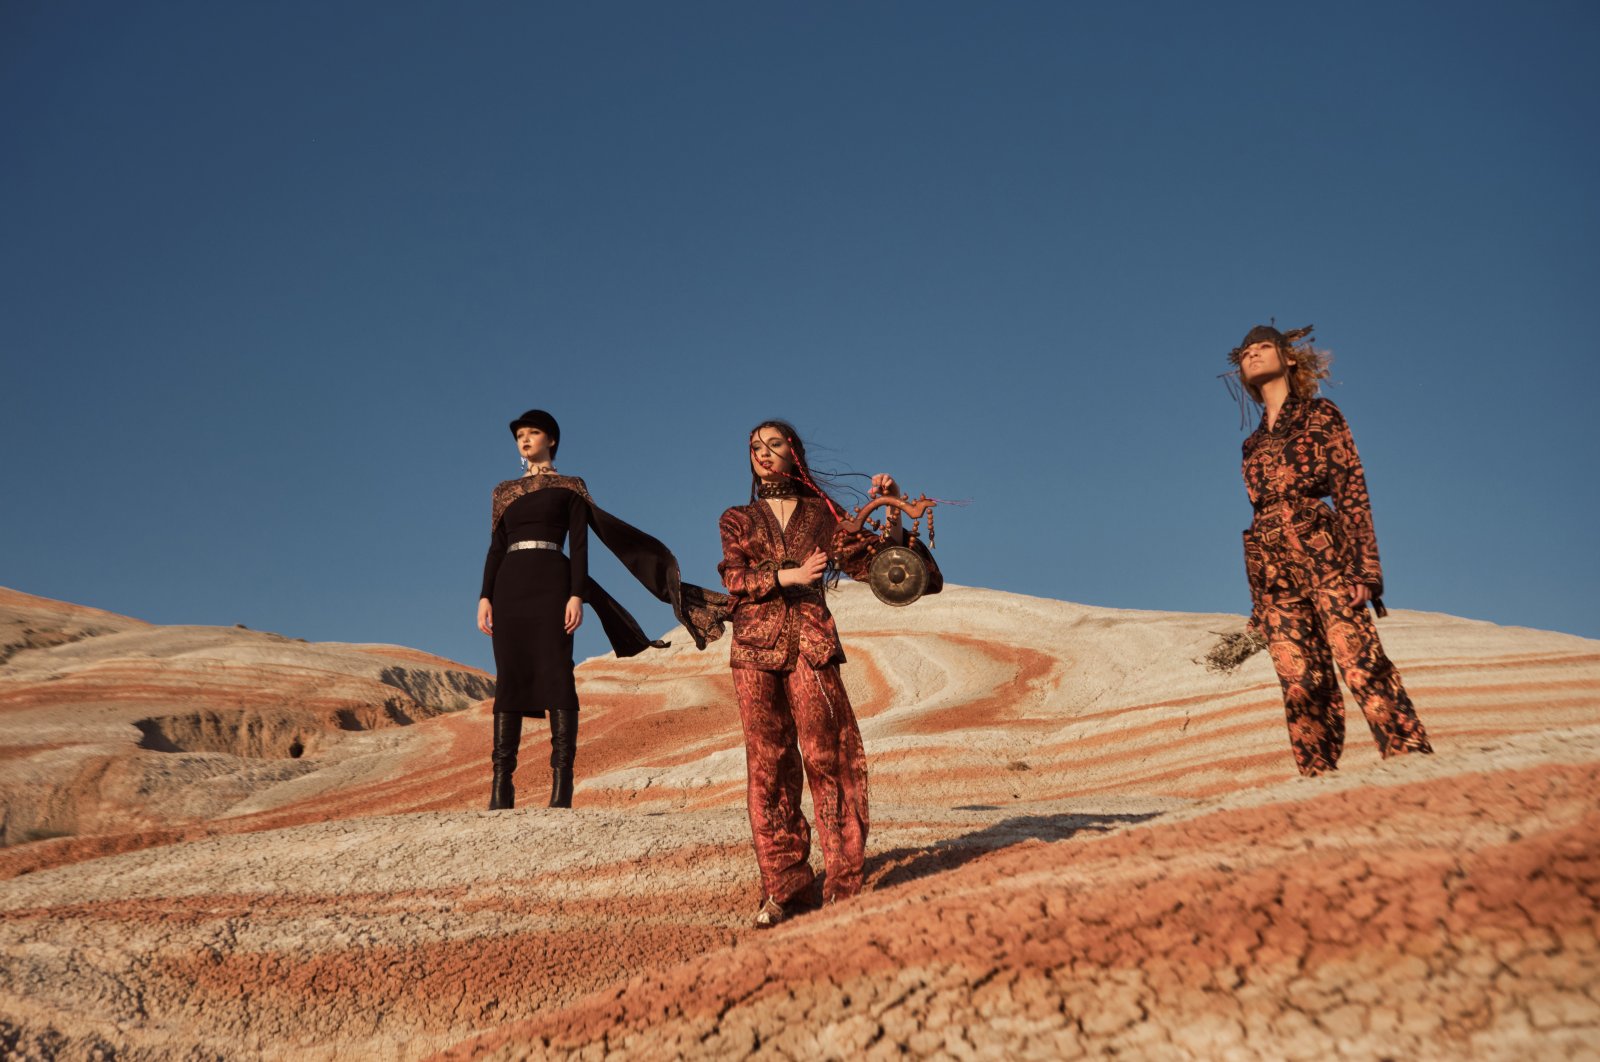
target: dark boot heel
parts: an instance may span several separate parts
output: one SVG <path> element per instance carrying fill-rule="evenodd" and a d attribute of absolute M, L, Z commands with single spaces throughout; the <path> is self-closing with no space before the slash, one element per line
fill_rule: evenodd
<path fill-rule="evenodd" d="M 552 753 L 551 757 L 552 777 L 552 786 L 549 806 L 555 808 L 570 808 L 572 804 L 573 779 L 578 723 L 578 713 L 576 709 L 557 709 L 550 712 Z"/>
<path fill-rule="evenodd" d="M 488 810 L 514 809 L 514 785 L 510 774 L 497 769 L 494 773 L 491 788 L 491 795 Z"/>
<path fill-rule="evenodd" d="M 553 808 L 571 808 L 572 804 L 573 782 L 573 768 L 552 768 L 552 788 L 549 806 Z"/>
<path fill-rule="evenodd" d="M 508 713 L 496 713 L 494 717 L 493 772 L 489 810 L 514 809 L 514 787 L 513 780 L 521 737 L 522 723 L 521 716 Z"/>

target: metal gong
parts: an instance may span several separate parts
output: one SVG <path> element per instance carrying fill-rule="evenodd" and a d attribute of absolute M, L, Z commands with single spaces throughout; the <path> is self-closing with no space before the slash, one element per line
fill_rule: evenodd
<path fill-rule="evenodd" d="M 892 546 L 877 553 L 868 569 L 869 583 L 874 593 L 881 601 L 893 606 L 909 605 L 924 595 L 928 582 L 928 572 L 923 559 L 910 549 L 902 546 Z"/>

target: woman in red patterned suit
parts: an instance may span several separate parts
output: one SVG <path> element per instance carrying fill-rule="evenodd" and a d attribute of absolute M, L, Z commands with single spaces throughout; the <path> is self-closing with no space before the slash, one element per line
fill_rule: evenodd
<path fill-rule="evenodd" d="M 866 762 L 860 732 L 837 667 L 845 658 L 822 588 L 830 570 L 865 579 L 876 537 L 840 528 L 836 507 L 816 485 L 806 463 L 803 443 L 790 425 L 771 420 L 754 429 L 749 440 L 752 480 L 751 503 L 726 510 L 719 523 L 724 557 L 718 568 L 729 594 L 733 635 L 730 658 L 746 745 L 749 813 L 764 894 L 754 925 L 769 928 L 812 900 L 814 874 L 809 863 L 810 829 L 801 811 L 802 772 L 809 779 L 825 870 L 823 903 L 853 897 L 860 890 L 869 820 Z M 872 478 L 873 493 L 899 494 L 893 479 L 881 474 Z"/>
<path fill-rule="evenodd" d="M 1260 424 L 1243 444 L 1243 475 L 1255 516 L 1244 536 L 1246 566 L 1252 594 L 1251 628 L 1266 640 L 1284 695 L 1290 742 L 1299 771 L 1307 777 L 1336 769 L 1344 741 L 1344 706 L 1333 667 L 1337 663 L 1384 756 L 1433 751 L 1399 675 L 1385 653 L 1367 604 L 1382 618 L 1383 579 L 1362 465 L 1346 422 L 1335 404 L 1317 396 L 1319 380 L 1327 377 L 1327 356 L 1311 347 L 1309 327 L 1284 333 L 1271 326 L 1256 326 L 1230 354 L 1246 392 L 1264 408 Z"/>

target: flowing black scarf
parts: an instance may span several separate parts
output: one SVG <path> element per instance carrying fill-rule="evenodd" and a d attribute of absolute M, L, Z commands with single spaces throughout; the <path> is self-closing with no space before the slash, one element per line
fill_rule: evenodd
<path fill-rule="evenodd" d="M 729 610 L 727 595 L 681 581 L 677 559 L 661 541 L 605 511 L 594 502 L 581 478 L 552 474 L 504 482 L 495 490 L 492 523 L 496 527 L 506 508 L 520 497 L 545 487 L 567 487 L 587 502 L 587 522 L 597 537 L 647 590 L 661 601 L 670 605 L 678 621 L 685 626 L 699 650 L 722 635 Z M 666 648 L 670 643 L 649 638 L 629 612 L 590 576 L 586 582 L 584 600 L 595 612 L 618 658 L 635 656 L 649 648 Z"/>
<path fill-rule="evenodd" d="M 671 605 L 675 616 L 701 650 L 722 635 L 727 611 L 727 595 L 681 581 L 679 565 L 671 551 L 658 539 L 601 509 L 584 491 L 589 511 L 589 524 L 595 534 L 641 584 L 659 600 Z M 594 609 L 618 657 L 632 657 L 647 648 L 666 648 L 669 642 L 648 639 L 634 618 L 591 577 L 587 583 L 586 602 Z"/>

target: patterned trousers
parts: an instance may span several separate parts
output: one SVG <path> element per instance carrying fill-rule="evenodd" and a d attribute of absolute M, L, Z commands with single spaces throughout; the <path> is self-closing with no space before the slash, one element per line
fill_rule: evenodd
<path fill-rule="evenodd" d="M 1334 672 L 1335 662 L 1363 713 L 1383 758 L 1407 752 L 1432 753 L 1432 749 L 1396 669 L 1385 654 L 1368 608 L 1349 604 L 1349 587 L 1342 585 L 1273 595 L 1266 603 L 1263 616 L 1268 646 L 1283 691 L 1290 742 L 1301 775 L 1311 776 L 1335 769 L 1343 748 L 1345 727 L 1343 702 Z"/>
<path fill-rule="evenodd" d="M 802 770 L 809 782 L 825 869 L 823 902 L 845 899 L 860 892 L 868 827 L 868 786 L 865 756 L 859 729 L 836 664 L 815 670 L 801 657 L 790 672 L 736 668 L 733 672 L 746 746 L 749 815 L 764 894 L 784 904 L 810 888 L 814 875 L 809 863 L 810 829 L 801 811 Z"/>

